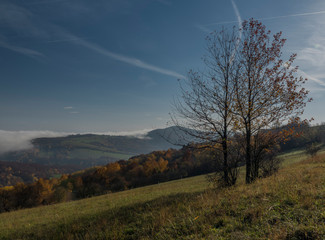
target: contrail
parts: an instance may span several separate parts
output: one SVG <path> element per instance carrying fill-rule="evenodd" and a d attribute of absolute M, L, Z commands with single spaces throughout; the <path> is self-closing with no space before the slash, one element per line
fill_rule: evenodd
<path fill-rule="evenodd" d="M 86 41 L 82 39 L 77 39 L 79 40 L 75 41 L 76 43 L 94 51 L 98 53 L 116 60 L 122 62 L 135 66 L 140 68 L 149 70 L 155 72 L 174 77 L 181 79 L 185 79 L 185 76 L 182 75 L 176 72 L 166 69 L 144 62 L 143 61 L 136 58 L 131 57 L 115 53 L 112 52 L 92 43 Z"/>
<path fill-rule="evenodd" d="M 238 9 L 237 6 L 233 0 L 231 0 L 232 5 L 234 9 L 234 11 L 236 15 L 239 28 L 241 27 L 242 20 Z"/>
<path fill-rule="evenodd" d="M 237 18 L 239 33 L 238 40 L 237 38 L 236 45 L 236 49 L 234 49 L 231 55 L 230 61 L 230 65 L 233 61 L 235 56 L 235 54 L 238 48 L 242 37 L 242 33 L 241 28 L 242 20 L 238 9 L 237 6 L 233 0 L 231 0 L 232 5 Z"/>
<path fill-rule="evenodd" d="M 318 11 L 316 12 L 312 12 L 302 13 L 294 14 L 279 16 L 271 17 L 261 18 L 255 19 L 258 20 L 269 20 L 283 18 L 292 17 L 303 16 L 316 15 L 321 14 L 325 14 L 325 11 Z M 224 24 L 237 23 L 238 21 L 239 20 L 235 21 L 226 21 L 213 23 L 202 25 L 205 26 L 219 25 Z M 232 1 L 233 6 L 236 13 L 234 2 Z M 238 19 L 238 15 L 237 18 Z M 238 12 L 238 9 L 237 10 Z M 236 14 L 237 16 L 237 13 Z"/>
<path fill-rule="evenodd" d="M 238 24 L 239 32 L 239 37 L 238 42 L 240 41 L 242 34 L 241 28 L 242 20 L 241 16 L 237 7 L 237 6 L 233 0 L 231 0 L 232 5 L 234 9 L 234 11 L 236 15 Z"/>
<path fill-rule="evenodd" d="M 313 80 L 311 81 L 315 82 L 323 87 L 325 87 L 325 82 L 322 81 L 317 78 L 314 77 L 308 74 L 302 70 L 300 69 L 299 68 L 297 72 L 306 77 L 307 78 L 309 79 L 307 80 Z"/>
<path fill-rule="evenodd" d="M 21 47 L 12 45 L 3 41 L 0 40 L 0 48 L 5 48 L 21 54 L 34 58 L 37 57 L 43 57 L 45 56 L 41 53 L 35 50 Z"/>

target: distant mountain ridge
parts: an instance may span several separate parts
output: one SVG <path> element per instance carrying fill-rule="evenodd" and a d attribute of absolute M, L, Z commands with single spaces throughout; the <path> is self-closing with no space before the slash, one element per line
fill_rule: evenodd
<path fill-rule="evenodd" d="M 32 140 L 32 149 L 11 152 L 0 155 L 0 161 L 18 162 L 25 163 L 35 163 L 49 165 L 73 165 L 84 168 L 98 165 L 102 165 L 119 160 L 123 159 L 125 160 L 135 155 L 148 153 L 157 150 L 166 150 L 170 148 L 178 148 L 183 144 L 179 139 L 183 132 L 176 127 L 170 127 L 162 129 L 155 129 L 140 137 L 136 136 L 113 136 L 107 135 L 85 134 L 70 135 L 65 137 L 61 137 L 37 138 Z M 175 146 L 173 143 L 179 143 Z"/>

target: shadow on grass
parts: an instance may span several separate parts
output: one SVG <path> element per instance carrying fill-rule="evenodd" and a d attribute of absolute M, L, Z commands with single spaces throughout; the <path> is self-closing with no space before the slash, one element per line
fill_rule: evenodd
<path fill-rule="evenodd" d="M 45 226 L 37 226 L 25 232 L 24 231 L 11 233 L 2 239 L 154 239 L 158 237 L 160 239 L 167 239 L 172 235 L 190 235 L 195 233 L 195 230 L 189 226 L 183 226 L 185 222 L 192 222 L 182 218 L 180 225 L 175 226 L 169 218 L 178 218 L 177 214 L 178 210 L 186 208 L 188 202 L 191 201 L 203 192 L 197 192 L 195 193 L 182 193 L 160 197 L 156 199 L 147 202 L 134 204 L 129 206 L 114 208 L 99 214 L 86 216 L 74 221 L 58 225 L 53 228 Z"/>

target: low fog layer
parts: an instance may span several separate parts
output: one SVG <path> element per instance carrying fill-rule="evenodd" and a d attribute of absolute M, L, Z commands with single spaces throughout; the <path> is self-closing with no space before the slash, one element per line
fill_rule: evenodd
<path fill-rule="evenodd" d="M 126 136 L 133 137 L 137 138 L 142 139 L 148 138 L 147 134 L 154 129 L 145 129 L 143 130 L 129 131 L 125 131 L 107 132 L 91 132 L 90 134 L 104 135 L 115 136 Z M 86 134 L 88 133 L 83 133 Z"/>
<path fill-rule="evenodd" d="M 0 130 L 0 154 L 7 152 L 13 151 L 24 150 L 32 148 L 31 140 L 36 138 L 47 137 L 60 137 L 64 136 L 73 135 L 77 133 L 52 132 L 54 131 L 10 131 Z M 101 135 L 122 136 L 130 136 L 140 138 L 146 138 L 146 134 L 151 130 L 146 129 L 144 130 L 135 131 L 113 132 L 97 132 L 79 133 L 82 134 L 90 134 L 88 133 Z"/>
<path fill-rule="evenodd" d="M 28 149 L 32 147 L 31 140 L 36 138 L 45 137 L 56 137 L 65 136 L 69 135 L 69 133 L 65 133 L 48 131 L 8 131 L 0 130 L 0 153 L 3 153 L 11 151 L 23 150 Z"/>

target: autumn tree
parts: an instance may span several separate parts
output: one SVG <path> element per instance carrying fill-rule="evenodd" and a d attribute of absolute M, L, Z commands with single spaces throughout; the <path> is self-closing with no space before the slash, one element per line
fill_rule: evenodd
<path fill-rule="evenodd" d="M 297 54 L 292 54 L 286 61 L 282 59 L 282 54 L 281 50 L 285 43 L 281 32 L 272 35 L 263 24 L 256 20 L 243 21 L 241 28 L 228 31 L 215 32 L 207 37 L 207 54 L 204 58 L 206 69 L 201 72 L 190 71 L 186 80 L 181 86 L 181 96 L 175 103 L 175 109 L 172 119 L 173 123 L 189 135 L 201 140 L 200 146 L 208 146 L 222 153 L 215 156 L 218 164 L 222 158 L 222 182 L 228 186 L 234 184 L 237 176 L 232 171 L 236 173 L 239 159 L 245 159 L 246 167 L 246 184 L 260 176 L 261 162 L 270 157 L 270 152 L 274 150 L 279 142 L 286 138 L 290 133 L 290 129 L 274 130 L 275 127 L 280 126 L 284 123 L 289 123 L 294 127 L 299 121 L 307 102 L 312 100 L 307 97 L 308 93 L 302 86 L 307 79 L 296 75 L 298 67 L 292 66 Z M 242 149 L 238 151 L 231 147 L 235 140 L 241 139 Z"/>
<path fill-rule="evenodd" d="M 282 36 L 281 32 L 272 35 L 261 22 L 253 19 L 242 22 L 241 35 L 241 39 L 238 50 L 236 54 L 236 60 L 239 66 L 240 76 L 235 79 L 235 102 L 233 112 L 236 116 L 235 123 L 235 130 L 241 133 L 245 136 L 246 183 L 250 183 L 259 176 L 258 172 L 260 159 L 253 156 L 254 140 L 264 131 L 269 130 L 286 122 L 291 122 L 292 126 L 299 121 L 307 102 L 312 100 L 307 97 L 308 92 L 302 87 L 307 79 L 296 75 L 298 67 L 292 66 L 297 54 L 292 54 L 286 61 L 282 59 L 282 48 L 286 41 Z M 259 149 L 264 151 L 268 149 L 268 144 Z M 281 140 L 282 136 L 277 135 L 272 138 Z M 279 131 L 279 133 L 288 133 L 291 131 Z"/>
<path fill-rule="evenodd" d="M 221 170 L 222 175 L 221 178 L 223 185 L 229 186 L 235 183 L 237 176 L 237 171 L 231 173 L 237 166 L 230 163 L 229 146 L 230 131 L 233 123 L 233 116 L 232 109 L 234 108 L 235 84 L 239 75 L 239 67 L 236 58 L 236 54 L 239 40 L 234 27 L 232 32 L 224 31 L 211 33 L 206 39 L 207 43 L 207 53 L 203 58 L 206 69 L 203 71 L 189 71 L 187 79 L 181 85 L 181 97 L 174 102 L 175 111 L 172 115 L 172 122 L 181 130 L 190 136 L 201 142 L 200 147 L 206 147 L 211 148 L 211 152 L 216 153 L 216 160 L 218 167 L 220 162 L 219 155 L 222 159 Z"/>

